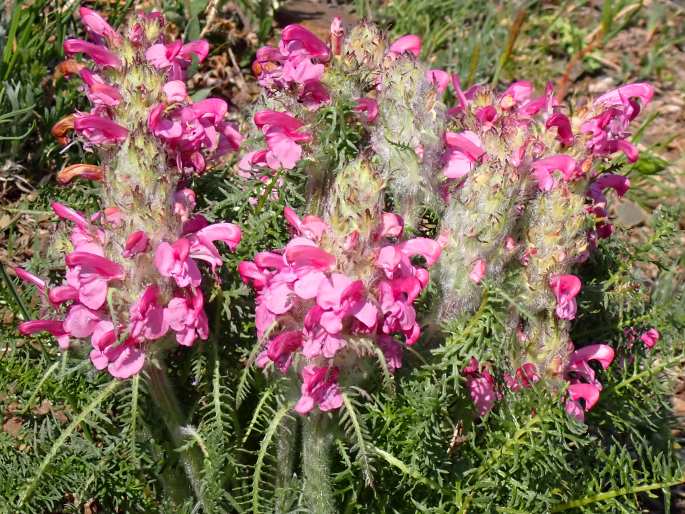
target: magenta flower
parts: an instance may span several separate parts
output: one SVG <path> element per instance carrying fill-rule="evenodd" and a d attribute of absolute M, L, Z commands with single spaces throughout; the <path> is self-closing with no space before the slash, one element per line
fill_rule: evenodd
<path fill-rule="evenodd" d="M 444 136 L 447 147 L 445 158 L 446 163 L 442 173 L 448 178 L 455 179 L 459 179 L 469 174 L 483 157 L 485 155 L 485 151 L 482 146 L 483 145 L 478 135 L 470 131 L 465 131 L 460 133 L 448 132 Z"/>
<path fill-rule="evenodd" d="M 157 247 L 155 251 L 154 262 L 156 267 L 162 276 L 173 278 L 179 287 L 198 287 L 201 282 L 201 274 L 199 269 L 194 261 L 190 256 L 190 243 L 188 239 L 182 237 L 172 244 L 165 242 L 161 242 Z"/>
<path fill-rule="evenodd" d="M 79 75 L 83 81 L 86 87 L 86 94 L 91 103 L 95 106 L 114 107 L 118 105 L 122 98 L 118 88 L 108 84 L 98 75 L 93 73 L 85 67 L 79 71 Z"/>
<path fill-rule="evenodd" d="M 439 94 L 443 94 L 451 82 L 451 78 L 450 74 L 442 70 L 438 69 L 434 69 L 426 71 L 426 77 L 430 83 L 434 85 L 436 89 Z"/>
<path fill-rule="evenodd" d="M 316 406 L 323 412 L 337 409 L 341 407 L 343 402 L 342 396 L 337 381 L 339 372 L 338 368 L 330 368 L 311 366 L 305 366 L 302 371 L 302 377 L 301 396 L 294 408 L 299 414 L 307 414 Z"/>
<path fill-rule="evenodd" d="M 311 141 L 311 134 L 307 132 L 300 132 L 304 124 L 288 113 L 278 112 L 270 110 L 264 110 L 256 113 L 254 117 L 254 122 L 262 131 L 265 137 L 268 150 L 265 156 L 266 162 L 269 167 L 275 170 L 282 169 L 293 169 L 302 156 L 302 149 L 299 144 Z"/>
<path fill-rule="evenodd" d="M 79 10 L 81 21 L 91 35 L 99 36 L 108 39 L 111 43 L 116 44 L 120 43 L 122 39 L 121 37 L 100 14 L 86 7 L 80 7 Z"/>
<path fill-rule="evenodd" d="M 650 328 L 650 329 L 643 333 L 640 337 L 640 339 L 648 349 L 651 349 L 657 344 L 661 337 L 659 331 L 654 328 Z"/>
<path fill-rule="evenodd" d="M 486 274 L 486 268 L 487 264 L 484 259 L 477 259 L 473 264 L 469 276 L 470 280 L 477 284 L 478 284 L 482 281 Z"/>
<path fill-rule="evenodd" d="M 322 249 L 322 243 L 334 237 L 329 226 L 317 216 L 305 216 L 302 220 L 291 208 L 285 208 L 284 216 L 297 233 L 283 250 L 256 253 L 253 262 L 243 262 L 237 267 L 244 282 L 251 283 L 257 292 L 256 326 L 259 337 L 275 329 L 259 356 L 258 363 L 262 368 L 271 363 L 284 374 L 295 363 L 299 370 L 308 366 L 318 368 L 324 361 L 338 369 L 338 362 L 350 363 L 350 352 L 358 352 L 355 346 L 350 347 L 350 341 L 360 337 L 375 342 L 388 360 L 388 369 L 397 369 L 401 364 L 402 344 L 392 336 L 404 336 L 406 345 L 410 345 L 418 340 L 421 330 L 417 322 L 413 303 L 428 283 L 428 272 L 423 268 L 412 264 L 412 257 L 421 256 L 429 267 L 437 260 L 441 249 L 438 243 L 425 237 L 392 243 L 389 238 L 402 238 L 403 220 L 390 212 L 380 216 L 379 223 L 365 237 L 372 249 L 358 246 L 361 239 L 358 230 L 339 237 L 339 247 Z M 309 401 L 303 385 L 301 404 L 307 413 L 315 404 Z M 361 277 L 354 276 L 358 265 L 364 271 Z"/>
<path fill-rule="evenodd" d="M 421 37 L 410 34 L 401 37 L 394 41 L 390 46 L 388 52 L 392 56 L 396 57 L 408 52 L 415 57 L 418 57 L 421 51 L 422 44 Z"/>
<path fill-rule="evenodd" d="M 168 70 L 168 78 L 171 80 L 185 80 L 185 70 L 190 64 L 194 55 L 200 63 L 206 58 L 209 52 L 209 45 L 207 41 L 203 40 L 195 40 L 184 45 L 178 40 L 168 44 L 161 43 L 153 45 L 145 52 L 145 56 L 148 62 L 157 69 Z"/>
<path fill-rule="evenodd" d="M 140 231 L 133 232 L 127 239 L 124 246 L 124 251 L 122 255 L 127 258 L 131 258 L 140 253 L 144 252 L 148 249 L 149 239 L 143 230 L 138 230 Z"/>
<path fill-rule="evenodd" d="M 69 335 L 64 328 L 62 321 L 54 320 L 34 320 L 24 322 L 19 325 L 19 330 L 22 335 L 30 335 L 41 332 L 48 332 L 56 338 L 60 349 L 67 349 L 69 346 Z"/>
<path fill-rule="evenodd" d="M 569 118 L 565 115 L 561 113 L 553 113 L 547 120 L 545 127 L 548 129 L 555 126 L 557 130 L 557 138 L 564 146 L 571 146 L 574 142 L 574 137 Z"/>
<path fill-rule="evenodd" d="M 155 284 L 146 287 L 137 301 L 130 306 L 129 319 L 128 334 L 130 338 L 137 340 L 152 340 L 159 339 L 168 332 L 169 326 L 168 321 L 165 316 L 165 310 L 159 303 L 159 287 Z"/>
<path fill-rule="evenodd" d="M 569 397 L 566 402 L 565 409 L 568 413 L 579 421 L 584 422 L 585 416 L 585 412 L 591 409 L 599 401 L 600 392 L 598 388 L 591 384 L 577 383 L 569 386 L 568 391 Z M 583 401 L 582 405 L 579 400 Z"/>
<path fill-rule="evenodd" d="M 66 39 L 63 44 L 65 54 L 70 55 L 78 53 L 84 53 L 89 57 L 97 64 L 105 67 L 120 68 L 122 65 L 121 60 L 112 52 L 102 45 L 92 43 L 79 39 Z"/>
<path fill-rule="evenodd" d="M 564 154 L 560 154 L 536 160 L 532 165 L 533 174 L 538 186 L 541 191 L 550 191 L 559 183 L 552 173 L 556 171 L 560 172 L 564 181 L 569 181 L 575 178 L 577 167 L 576 159 Z"/>
<path fill-rule="evenodd" d="M 90 143 L 99 145 L 117 143 L 125 140 L 128 136 L 128 130 L 109 119 L 96 115 L 77 115 L 74 121 L 74 127 L 75 131 L 86 138 Z"/>
<path fill-rule="evenodd" d="M 269 361 L 273 362 L 276 367 L 281 373 L 286 373 L 290 366 L 292 361 L 293 355 L 297 350 L 301 348 L 303 336 L 301 331 L 287 331 L 279 334 L 270 340 L 266 350 L 258 361 L 261 361 L 262 367 Z"/>
<path fill-rule="evenodd" d="M 31 284 L 35 286 L 42 294 L 46 294 L 47 290 L 45 281 L 20 267 L 16 267 L 14 270 L 15 274 L 23 281 Z"/>
<path fill-rule="evenodd" d="M 480 366 L 476 358 L 472 357 L 469 363 L 462 372 L 462 375 L 466 377 L 467 386 L 468 390 L 477 412 L 478 416 L 483 417 L 491 411 L 498 396 L 495 390 L 495 383 L 494 379 L 487 369 Z"/>
<path fill-rule="evenodd" d="M 358 113 L 363 114 L 366 120 L 366 122 L 370 124 L 374 122 L 378 116 L 379 113 L 377 101 L 371 98 L 363 97 L 356 100 L 356 104 L 353 110 Z"/>
<path fill-rule="evenodd" d="M 576 298 L 581 288 L 581 282 L 579 278 L 574 275 L 557 275 L 550 278 L 549 284 L 555 296 L 557 304 L 555 312 L 558 318 L 566 320 L 571 320 L 575 319 L 577 309 Z"/>
<path fill-rule="evenodd" d="M 96 310 L 104 305 L 107 295 L 109 281 L 124 279 L 125 273 L 122 266 L 102 256 L 82 251 L 76 251 L 67 255 L 65 260 L 68 267 L 66 276 L 67 284 L 78 291 L 79 301 L 89 308 Z"/>

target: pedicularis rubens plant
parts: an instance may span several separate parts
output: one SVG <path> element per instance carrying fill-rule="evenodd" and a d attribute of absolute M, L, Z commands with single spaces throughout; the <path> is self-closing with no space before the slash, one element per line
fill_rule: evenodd
<path fill-rule="evenodd" d="M 364 22 L 347 31 L 337 18 L 326 43 L 298 24 L 284 27 L 278 45 L 260 48 L 252 69 L 263 90 L 241 132 L 226 120 L 227 104 L 218 98 L 191 101 L 184 86 L 185 70 L 208 55 L 207 42 L 165 42 L 160 15 L 138 15 L 118 33 L 95 12 L 82 8 L 81 15 L 89 40 L 67 39 L 64 52 L 89 57 L 95 68 L 70 60 L 61 66 L 81 79 L 93 110 L 63 119 L 52 132 L 66 144 L 73 137 L 99 156 L 100 165 L 76 164 L 61 171 L 57 180 L 90 179 L 100 183 L 101 211 L 87 215 L 55 202 L 54 212 L 72 225 L 64 284 L 52 286 L 20 268 L 16 275 L 36 286 L 45 299 L 45 318 L 20 324 L 22 334 L 50 331 L 62 349 L 88 348 L 92 365 L 122 380 L 145 373 L 152 398 L 166 421 L 202 510 L 274 512 L 377 512 L 540 512 L 595 508 L 598 501 L 611 508 L 626 495 L 670 487 L 681 479 L 669 449 L 639 435 L 658 432 L 649 419 L 665 418 L 663 403 L 646 404 L 636 399 L 665 393 L 661 372 L 682 359 L 669 334 L 680 322 L 641 287 L 637 263 L 648 261 L 668 268 L 667 241 L 677 233 L 667 212 L 655 217 L 654 237 L 631 253 L 622 237 L 612 238 L 609 198 L 626 195 L 631 180 L 619 172 L 639 157 L 631 136 L 636 118 L 653 97 L 648 83 L 626 84 L 571 110 L 556 99 L 550 86 L 537 96 L 530 81 L 517 81 L 501 92 L 482 84 L 463 90 L 458 77 L 422 63 L 420 38 L 410 35 L 389 44 L 378 28 Z M 245 349 L 244 371 L 230 369 L 225 381 L 237 407 L 230 412 L 233 447 L 213 447 L 216 438 L 192 427 L 193 414 L 182 413 L 165 372 L 165 352 L 175 345 L 190 346 L 210 336 L 202 287 L 223 263 L 217 241 L 234 251 L 242 238 L 239 226 L 193 214 L 197 197 L 188 185 L 224 156 L 240 148 L 238 162 L 226 183 L 242 192 L 242 223 L 269 210 L 281 215 L 292 236 L 275 248 L 262 248 L 236 266 L 239 277 L 254 290 L 254 347 Z M 221 372 L 216 371 L 212 405 L 222 426 Z M 234 347 L 246 334 L 231 324 L 236 339 L 219 342 Z M 301 186 L 304 199 L 285 197 L 284 192 Z M 258 240 L 262 234 L 243 231 L 244 241 Z M 637 454 L 651 471 L 631 464 Z M 633 407 L 645 417 L 624 414 Z M 250 370 L 261 367 L 265 381 Z"/>

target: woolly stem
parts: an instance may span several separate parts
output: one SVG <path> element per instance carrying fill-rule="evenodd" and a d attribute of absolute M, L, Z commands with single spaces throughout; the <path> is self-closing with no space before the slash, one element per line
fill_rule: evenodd
<path fill-rule="evenodd" d="M 158 361 L 147 366 L 149 392 L 165 425 L 173 447 L 178 453 L 180 462 L 194 494 L 200 503 L 205 505 L 201 483 L 202 458 L 197 448 L 193 447 L 179 450 L 185 443 L 182 430 L 184 419 L 179 402 L 170 381 L 163 363 Z M 175 481 L 174 490 L 174 497 L 182 503 L 187 497 L 189 492 L 186 487 L 178 485 L 178 481 Z"/>
<path fill-rule="evenodd" d="M 330 481 L 330 450 L 332 442 L 332 436 L 326 425 L 326 419 L 320 414 L 311 414 L 303 419 L 302 442 L 302 459 L 304 478 L 304 494 L 311 511 L 320 514 L 335 514 L 337 511 L 333 497 L 332 487 Z"/>
<path fill-rule="evenodd" d="M 290 511 L 288 503 L 289 494 L 292 489 L 295 458 L 296 443 L 297 419 L 291 416 L 284 418 L 278 428 L 276 490 L 276 514 L 286 513 Z"/>

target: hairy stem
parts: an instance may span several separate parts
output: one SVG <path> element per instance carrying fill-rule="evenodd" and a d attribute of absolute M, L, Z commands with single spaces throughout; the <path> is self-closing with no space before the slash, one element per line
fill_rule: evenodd
<path fill-rule="evenodd" d="M 311 512 L 318 514 L 335 514 L 337 511 L 333 497 L 332 487 L 330 481 L 330 451 L 332 440 L 332 435 L 327 429 L 326 419 L 320 414 L 311 414 L 303 419 L 302 442 L 302 459 L 304 478 L 304 494 Z"/>
<path fill-rule="evenodd" d="M 293 478 L 297 437 L 297 418 L 290 416 L 284 418 L 278 428 L 277 451 L 276 500 L 276 514 L 290 512 L 290 507 L 288 500 L 293 487 Z"/>
<path fill-rule="evenodd" d="M 169 436 L 174 449 L 178 449 L 185 443 L 182 431 L 184 420 L 180 405 L 169 379 L 163 363 L 158 362 L 147 365 L 148 382 L 150 394 L 166 427 Z M 190 447 L 179 452 L 179 458 L 193 492 L 200 503 L 204 504 L 201 483 L 202 458 L 196 447 Z M 174 496 L 178 500 L 184 501 L 189 491 L 176 490 Z M 178 484 L 173 487 L 178 490 Z"/>

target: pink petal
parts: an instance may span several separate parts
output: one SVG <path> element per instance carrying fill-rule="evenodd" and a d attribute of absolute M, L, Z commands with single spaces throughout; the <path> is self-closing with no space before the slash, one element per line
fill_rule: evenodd
<path fill-rule="evenodd" d="M 178 81 L 169 81 L 163 86 L 163 90 L 168 102 L 183 102 L 187 97 L 187 93 L 184 81 L 176 80 Z"/>
<path fill-rule="evenodd" d="M 118 56 L 111 52 L 106 47 L 79 39 L 66 39 L 63 44 L 65 54 L 70 55 L 77 53 L 83 53 L 89 56 L 93 61 L 102 66 L 107 66 L 115 68 L 120 68 L 122 64 Z"/>
<path fill-rule="evenodd" d="M 426 266 L 431 267 L 437 260 L 441 253 L 441 247 L 436 241 L 426 238 L 415 238 L 403 242 L 398 245 L 402 253 L 411 258 L 416 255 L 420 255 L 426 259 Z"/>
<path fill-rule="evenodd" d="M 118 355 L 114 361 L 109 363 L 108 370 L 113 377 L 121 379 L 126 379 L 140 372 L 145 362 L 145 354 L 139 347 L 128 344 L 123 349 Z"/>
<path fill-rule="evenodd" d="M 569 396 L 571 400 L 576 401 L 583 399 L 585 402 L 585 410 L 588 411 L 596 404 L 599 399 L 600 393 L 599 389 L 595 386 L 591 384 L 573 384 L 568 387 Z"/>
<path fill-rule="evenodd" d="M 417 58 L 421 51 L 422 42 L 420 37 L 412 34 L 400 37 L 391 44 L 389 50 L 390 54 L 398 56 L 406 52 L 413 54 Z"/>
<path fill-rule="evenodd" d="M 594 345 L 589 345 L 575 351 L 573 353 L 570 357 L 570 362 L 597 360 L 601 365 L 606 370 L 613 360 L 615 355 L 613 348 L 604 344 L 592 344 Z"/>
<path fill-rule="evenodd" d="M 203 228 L 197 232 L 197 235 L 204 237 L 213 242 L 218 240 L 227 244 L 232 251 L 235 250 L 241 239 L 241 230 L 237 225 L 229 223 L 216 223 Z"/>

